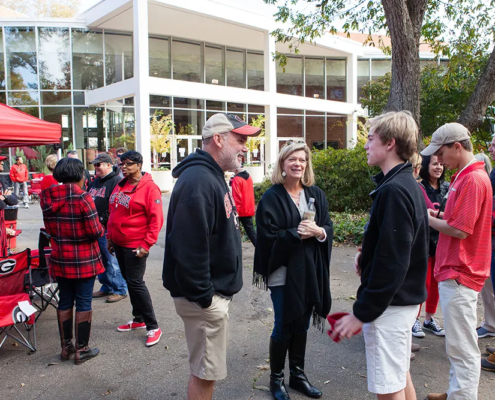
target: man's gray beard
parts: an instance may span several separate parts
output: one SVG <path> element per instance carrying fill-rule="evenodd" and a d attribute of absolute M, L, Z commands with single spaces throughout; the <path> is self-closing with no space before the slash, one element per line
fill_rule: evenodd
<path fill-rule="evenodd" d="M 222 151 L 219 156 L 218 163 L 221 168 L 224 172 L 229 171 L 236 169 L 240 166 L 240 162 L 238 160 L 238 155 L 241 153 L 237 153 L 233 156 L 230 155 L 228 150 L 222 150 Z"/>

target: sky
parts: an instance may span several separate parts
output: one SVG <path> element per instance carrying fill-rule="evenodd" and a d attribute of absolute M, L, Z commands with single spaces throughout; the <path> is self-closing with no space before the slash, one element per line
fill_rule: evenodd
<path fill-rule="evenodd" d="M 99 0 L 80 0 L 79 14 L 80 13 L 81 13 L 94 5 L 99 2 L 101 1 Z"/>

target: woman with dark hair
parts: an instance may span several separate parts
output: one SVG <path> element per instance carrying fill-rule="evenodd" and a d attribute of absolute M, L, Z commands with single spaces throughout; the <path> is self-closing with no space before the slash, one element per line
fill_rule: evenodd
<path fill-rule="evenodd" d="M 428 268 L 427 279 L 426 283 L 428 295 L 425 306 L 425 320 L 422 325 L 419 320 L 419 315 L 421 311 L 421 306 L 418 314 L 418 318 L 413 326 L 412 331 L 413 336 L 420 338 L 425 337 L 424 329 L 438 336 L 445 336 L 445 331 L 434 318 L 437 308 L 439 300 L 438 283 L 434 277 L 435 257 L 436 249 L 439 236 L 439 232 L 431 227 L 429 229 L 430 234 Z M 423 156 L 419 175 L 421 179 L 420 184 L 432 204 L 441 212 L 445 206 L 445 196 L 448 192 L 449 184 L 444 180 L 445 172 L 445 168 L 438 160 L 437 155 Z"/>
<path fill-rule="evenodd" d="M 311 152 L 304 142 L 290 141 L 281 150 L 272 175 L 273 186 L 262 196 L 256 213 L 257 233 L 254 267 L 254 282 L 259 286 L 270 289 L 274 312 L 274 326 L 270 340 L 270 390 L 275 400 L 290 399 L 284 383 L 285 358 L 288 352 L 290 372 L 289 386 L 309 397 L 319 398 L 323 393 L 311 384 L 305 374 L 304 369 L 307 335 L 311 317 L 313 317 L 313 325 L 323 329 L 326 317 L 331 307 L 329 272 L 333 233 L 333 225 L 329 217 L 327 200 L 323 191 L 314 185 L 314 177 L 311 161 Z"/>
<path fill-rule="evenodd" d="M 58 285 L 60 298 L 57 312 L 62 349 L 61 356 L 62 361 L 69 360 L 70 354 L 75 353 L 75 364 L 80 364 L 98 355 L 100 350 L 88 347 L 92 317 L 92 296 L 94 283 L 96 275 L 104 272 L 104 269 L 97 240 L 104 235 L 104 229 L 99 221 L 95 205 L 91 195 L 82 189 L 85 180 L 84 175 L 84 167 L 81 161 L 77 159 L 63 158 L 56 165 L 53 174 L 54 179 L 62 184 L 52 186 L 42 192 L 40 201 L 46 230 L 50 234 L 52 249 L 50 267 L 52 275 L 56 277 Z M 73 312 L 74 302 L 76 307 L 75 329 L 76 337 L 76 347 L 72 344 L 73 322 Z"/>
<path fill-rule="evenodd" d="M 110 213 L 107 228 L 108 249 L 111 253 L 115 253 L 123 277 L 127 283 L 132 309 L 133 319 L 127 323 L 118 327 L 118 331 L 125 332 L 137 329 L 147 329 L 147 337 L 146 346 L 151 346 L 159 342 L 162 333 L 156 319 L 150 294 L 143 280 L 150 248 L 155 244 L 164 222 L 160 189 L 153 181 L 150 174 L 141 171 L 143 160 L 142 155 L 135 151 L 127 151 L 120 156 L 120 167 L 125 178 L 117 184 L 109 200 L 109 209 Z"/>

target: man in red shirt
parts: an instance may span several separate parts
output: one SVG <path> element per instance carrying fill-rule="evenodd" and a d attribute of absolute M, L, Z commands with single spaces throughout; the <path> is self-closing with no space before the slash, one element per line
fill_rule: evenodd
<path fill-rule="evenodd" d="M 429 225 L 440 232 L 436 255 L 435 277 L 439 284 L 440 301 L 444 319 L 446 338 L 446 351 L 451 364 L 449 388 L 447 393 L 433 393 L 428 396 L 427 400 L 438 400 L 477 399 L 481 359 L 476 330 L 477 322 L 477 297 L 489 275 L 491 256 L 491 228 L 492 194 L 490 180 L 484 169 L 484 163 L 475 160 L 469 132 L 462 124 L 450 123 L 444 125 L 435 131 L 430 144 L 421 154 L 426 155 L 437 155 L 439 160 L 446 168 L 459 170 L 452 177 L 443 219 L 437 218 L 438 210 L 429 210 Z"/>
<path fill-rule="evenodd" d="M 239 215 L 239 219 L 242 224 L 247 235 L 254 246 L 256 246 L 256 232 L 253 226 L 253 217 L 255 213 L 255 203 L 253 183 L 252 179 L 247 171 L 242 166 L 234 171 L 236 174 L 232 180 L 231 184 L 232 190 L 232 195 Z"/>
<path fill-rule="evenodd" d="M 20 188 L 22 185 L 23 199 L 24 207 L 29 209 L 28 202 L 28 192 L 27 181 L 29 180 L 28 175 L 28 171 L 27 167 L 23 162 L 23 158 L 19 156 L 20 157 L 16 157 L 16 163 L 11 166 L 10 173 L 10 177 L 14 185 L 14 192 L 15 196 L 19 199 L 20 193 Z"/>

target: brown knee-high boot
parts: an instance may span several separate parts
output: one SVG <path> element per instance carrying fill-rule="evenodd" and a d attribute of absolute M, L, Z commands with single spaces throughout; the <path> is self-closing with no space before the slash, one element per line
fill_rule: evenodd
<path fill-rule="evenodd" d="M 80 312 L 76 312 L 76 347 L 75 364 L 77 365 L 81 364 L 90 359 L 97 356 L 99 353 L 99 348 L 93 348 L 93 349 L 88 346 L 90 334 L 91 326 L 92 315 L 92 311 Z"/>
<path fill-rule="evenodd" d="M 73 334 L 73 308 L 67 310 L 57 310 L 57 316 L 62 350 L 60 358 L 63 362 L 69 360 L 70 355 L 76 352 L 75 346 L 72 342 Z"/>

